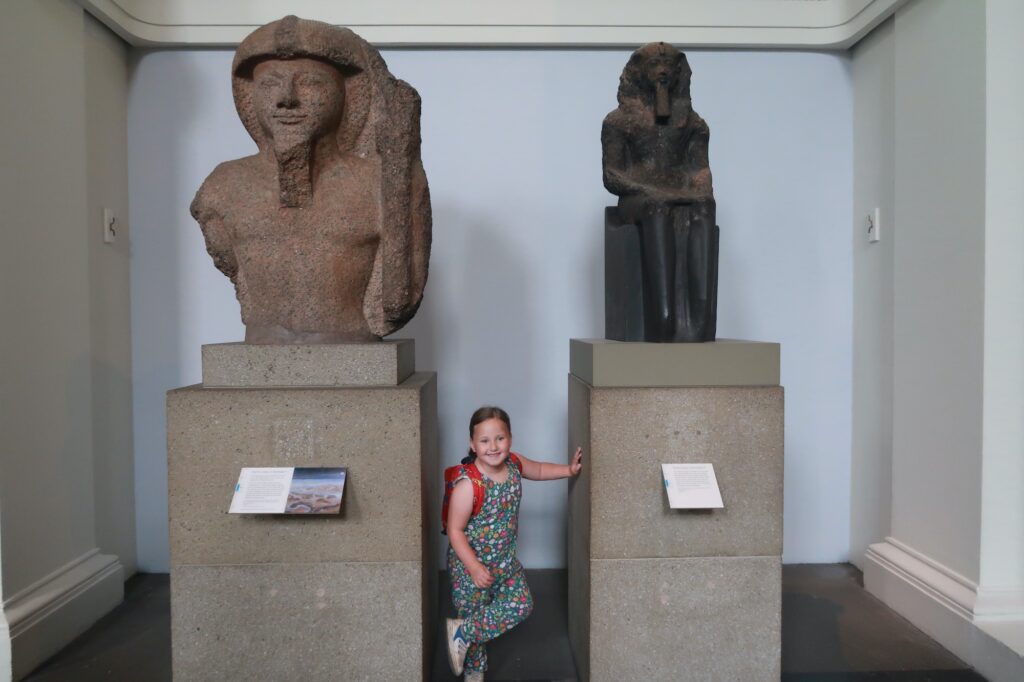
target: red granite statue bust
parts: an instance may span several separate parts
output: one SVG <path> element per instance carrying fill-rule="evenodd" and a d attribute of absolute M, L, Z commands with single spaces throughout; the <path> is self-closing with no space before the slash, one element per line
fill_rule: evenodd
<path fill-rule="evenodd" d="M 401 328 L 417 312 L 427 276 L 431 228 L 429 193 L 420 157 L 419 96 L 410 85 L 393 77 L 378 52 L 350 30 L 290 16 L 257 29 L 238 46 L 232 67 L 234 99 L 240 118 L 260 150 L 255 155 L 219 164 L 199 189 L 191 207 L 215 264 L 235 284 L 248 343 L 329 343 L 374 341 Z"/>

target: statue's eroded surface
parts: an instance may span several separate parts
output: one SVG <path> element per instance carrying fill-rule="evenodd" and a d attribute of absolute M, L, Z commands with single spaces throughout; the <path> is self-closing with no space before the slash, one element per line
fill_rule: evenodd
<path fill-rule="evenodd" d="M 378 51 L 350 30 L 290 16 L 257 29 L 239 45 L 232 66 L 234 99 L 240 118 L 260 149 L 256 155 L 219 164 L 199 190 L 190 209 L 200 224 L 215 265 L 234 282 L 249 343 L 332 343 L 376 340 L 401 328 L 417 311 L 427 276 L 431 223 L 428 187 L 420 159 L 419 96 L 409 84 L 392 77 Z"/>
<path fill-rule="evenodd" d="M 666 43 L 651 43 L 634 52 L 621 75 L 618 93 L 619 106 L 605 118 L 602 130 L 604 187 L 620 197 L 617 211 L 608 211 L 606 233 L 627 247 L 635 232 L 639 238 L 638 264 L 643 301 L 629 299 L 629 293 L 608 289 L 608 337 L 623 340 L 668 341 L 707 341 L 715 339 L 718 230 L 715 224 L 715 204 L 708 158 L 709 127 L 692 108 L 690 93 L 691 70 L 684 54 Z M 624 286 L 631 281 L 629 255 L 611 254 L 605 258 L 609 268 L 620 270 L 607 274 L 609 282 Z M 627 230 L 619 236 L 610 234 L 617 230 Z"/>

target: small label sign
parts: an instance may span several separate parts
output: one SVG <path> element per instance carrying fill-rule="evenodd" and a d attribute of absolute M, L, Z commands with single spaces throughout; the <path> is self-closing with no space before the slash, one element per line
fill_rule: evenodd
<path fill-rule="evenodd" d="M 662 476 L 670 507 L 674 509 L 700 509 L 725 508 L 712 463 L 678 463 L 676 464 L 662 464 Z"/>
<path fill-rule="evenodd" d="M 347 468 L 276 467 L 256 468 L 245 467 L 241 470 L 238 482 L 235 487 L 229 513 L 236 514 L 339 514 L 347 475 Z"/>

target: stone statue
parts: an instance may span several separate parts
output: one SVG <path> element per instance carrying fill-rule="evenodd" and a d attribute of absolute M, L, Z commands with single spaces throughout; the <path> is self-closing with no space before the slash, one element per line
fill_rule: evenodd
<path fill-rule="evenodd" d="M 691 71 L 684 54 L 666 43 L 650 43 L 633 53 L 622 73 L 618 93 L 619 106 L 605 118 L 602 129 L 603 179 L 607 190 L 620 197 L 617 209 L 606 210 L 606 334 L 610 339 L 657 341 L 707 341 L 715 339 L 716 316 L 718 229 L 715 223 L 715 204 L 708 158 L 709 127 L 692 108 L 690 94 Z"/>
<path fill-rule="evenodd" d="M 431 216 L 427 183 L 420 159 L 420 97 L 410 85 L 392 76 L 378 51 L 350 30 L 289 16 L 259 28 L 239 44 L 232 66 L 234 100 L 239 116 L 260 150 L 255 155 L 220 164 L 204 182 L 191 206 L 216 267 L 234 283 L 249 344 L 363 342 L 376 340 L 401 328 L 417 311 L 426 281 L 431 235 Z"/>

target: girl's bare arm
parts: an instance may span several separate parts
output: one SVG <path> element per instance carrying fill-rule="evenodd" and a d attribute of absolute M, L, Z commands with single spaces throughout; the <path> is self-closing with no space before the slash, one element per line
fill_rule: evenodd
<path fill-rule="evenodd" d="M 478 558 L 465 535 L 465 529 L 472 514 L 473 502 L 472 481 L 465 479 L 456 484 L 450 499 L 447 526 L 449 541 L 457 556 L 466 568 L 475 585 L 482 589 L 489 587 L 495 581 L 486 567 Z"/>
<path fill-rule="evenodd" d="M 545 481 L 573 477 L 579 474 L 582 467 L 582 449 L 578 446 L 569 464 L 560 464 L 530 460 L 526 456 L 519 455 L 522 465 L 522 476 L 530 480 Z"/>

